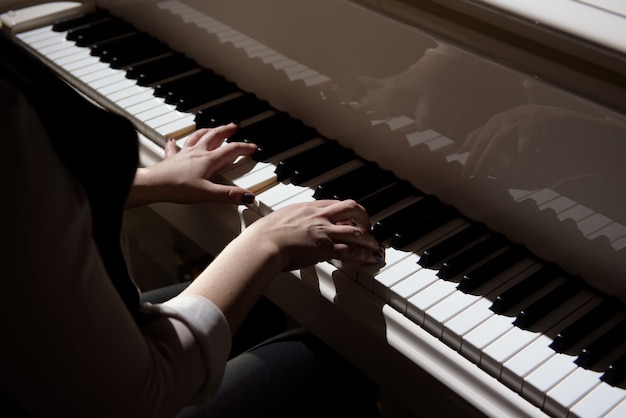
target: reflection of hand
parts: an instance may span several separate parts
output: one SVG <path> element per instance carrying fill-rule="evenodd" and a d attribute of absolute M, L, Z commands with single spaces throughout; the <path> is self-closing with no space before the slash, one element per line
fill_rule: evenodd
<path fill-rule="evenodd" d="M 419 60 L 403 73 L 380 79 L 361 77 L 353 98 L 359 103 L 354 107 L 360 110 L 374 112 L 377 117 L 386 118 L 394 116 L 411 116 L 415 119 L 417 130 L 433 129 L 443 131 L 448 120 L 454 115 L 455 111 L 462 102 L 462 98 L 465 93 L 465 84 L 467 72 L 467 66 L 462 57 L 453 58 L 436 50 L 429 50 Z"/>
<path fill-rule="evenodd" d="M 133 186 L 129 196 L 128 207 L 162 201 L 185 203 L 218 202 L 237 204 L 248 203 L 254 197 L 248 191 L 235 186 L 216 184 L 210 180 L 211 176 L 230 165 L 241 156 L 248 157 L 257 149 L 256 145 L 239 142 L 222 145 L 223 141 L 238 129 L 235 123 L 211 129 L 201 129 L 192 134 L 187 140 L 182 149 L 178 150 L 175 141 L 168 141 L 165 148 L 165 156 L 163 160 L 151 166 L 138 169 Z"/>
<path fill-rule="evenodd" d="M 590 129 L 582 129 L 583 123 L 593 121 L 591 117 L 565 109 L 555 107 L 539 105 L 523 105 L 499 113 L 494 116 L 483 126 L 469 133 L 464 142 L 459 148 L 459 152 L 470 152 L 465 167 L 465 175 L 488 175 L 496 177 L 506 175 L 509 170 L 513 170 L 515 166 L 534 163 L 538 157 L 557 159 L 560 153 L 559 147 L 566 144 L 561 141 L 567 141 L 567 147 L 585 145 L 588 139 L 587 133 Z"/>

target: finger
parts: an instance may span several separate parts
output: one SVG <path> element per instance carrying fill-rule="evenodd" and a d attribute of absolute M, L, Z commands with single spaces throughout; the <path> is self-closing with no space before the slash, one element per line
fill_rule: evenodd
<path fill-rule="evenodd" d="M 214 163 L 211 168 L 212 172 L 218 171 L 227 168 L 241 157 L 248 158 L 257 150 L 257 145 L 240 142 L 232 142 L 234 143 L 229 143 L 213 151 L 214 153 Z"/>
<path fill-rule="evenodd" d="M 248 190 L 235 186 L 215 184 L 216 183 L 209 183 L 209 187 L 207 193 L 210 195 L 211 201 L 219 203 L 228 203 L 237 205 L 242 204 L 253 204 L 256 195 Z"/>
<path fill-rule="evenodd" d="M 185 143 L 185 146 L 193 146 L 198 143 L 198 141 L 210 130 L 207 128 L 200 128 L 191 134 L 187 139 Z"/>
<path fill-rule="evenodd" d="M 320 205 L 326 206 L 328 219 L 332 223 L 346 223 L 350 222 L 351 225 L 360 226 L 362 229 L 369 230 L 371 226 L 369 217 L 365 209 L 359 204 L 356 201 L 348 199 L 343 201 L 329 200 L 326 201 L 322 200 L 318 201 Z"/>
<path fill-rule="evenodd" d="M 217 127 L 213 128 L 207 132 L 199 139 L 198 144 L 205 147 L 208 150 L 212 150 L 216 149 L 221 146 L 224 141 L 229 137 L 233 135 L 239 128 L 238 124 L 233 123 L 225 125 L 221 125 Z"/>
<path fill-rule="evenodd" d="M 178 147 L 175 140 L 174 139 L 170 137 L 171 138 L 167 138 L 166 143 L 164 149 L 164 159 L 166 159 L 171 157 L 177 154 L 178 150 Z"/>

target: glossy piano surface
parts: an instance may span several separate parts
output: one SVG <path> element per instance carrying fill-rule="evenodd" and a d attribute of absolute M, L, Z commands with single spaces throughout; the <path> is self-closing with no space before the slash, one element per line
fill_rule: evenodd
<path fill-rule="evenodd" d="M 212 69 L 307 124 L 412 183 L 421 190 L 433 194 L 475 220 L 483 222 L 539 255 L 588 280 L 594 287 L 626 299 L 626 167 L 623 162 L 626 146 L 626 93 L 622 87 L 609 83 L 612 105 L 604 106 L 558 87 L 562 77 L 584 85 L 590 77 L 557 62 L 547 65 L 553 79 L 541 78 L 499 61 L 496 49 L 493 57 L 475 54 L 444 38 L 349 1 L 274 0 L 257 4 L 243 1 L 213 2 L 185 0 L 156 1 L 105 0 L 97 4 L 119 14 Z M 608 80 L 594 80 L 601 89 Z"/>
<path fill-rule="evenodd" d="M 596 287 L 623 298 L 621 289 L 624 231 L 620 190 L 625 177 L 619 160 L 623 137 L 624 112 L 619 106 L 619 88 L 600 105 L 554 85 L 520 71 L 518 66 L 484 58 L 433 34 L 349 2 L 324 0 L 313 7 L 305 2 L 272 1 L 260 6 L 234 2 L 215 3 L 174 1 L 134 2 L 110 1 L 101 5 L 235 83 L 346 146 L 459 209 L 461 213 L 504 233 L 510 242 L 496 235 L 464 250 L 460 256 L 472 255 L 480 268 L 460 268 L 462 279 L 451 268 L 426 262 L 425 246 L 436 257 L 434 244 L 469 226 L 467 220 L 445 209 L 425 218 L 429 227 L 438 222 L 434 232 L 419 222 L 393 239 L 407 241 L 388 250 L 386 265 L 370 272 L 326 263 L 278 277 L 267 292 L 286 311 L 330 343 L 416 411 L 428 416 L 442 412 L 434 405 L 424 406 L 424 398 L 450 399 L 447 412 L 469 414 L 465 402 L 472 403 L 479 413 L 495 416 L 566 414 L 570 405 L 572 416 L 595 416 L 593 412 L 626 405 L 623 385 L 606 384 L 598 379 L 609 364 L 575 367 L 575 361 L 594 363 L 579 351 L 617 322 L 619 334 L 624 313 L 604 307 L 603 299 L 573 280 L 544 267 L 512 243 L 524 243 L 531 251 L 581 276 Z M 156 205 L 154 210 L 213 254 L 248 222 L 282 204 L 272 205 L 302 187 L 293 178 L 258 191 L 259 211 L 219 207 Z M 65 34 L 43 28 L 18 36 L 35 54 L 48 49 L 48 37 L 73 56 L 88 57 L 87 49 L 65 41 Z M 107 79 L 112 71 L 93 57 L 79 67 L 46 56 L 62 75 L 77 79 Z M 141 138 L 143 163 L 160 158 L 162 137 L 136 117 L 138 129 L 153 139 Z M 249 176 L 239 166 L 223 175 L 239 184 L 263 171 L 258 162 Z M 572 326 L 582 335 L 590 330 L 579 325 L 605 316 L 610 318 L 580 341 L 572 342 Z M 411 214 L 439 207 L 429 197 L 410 206 Z M 486 233 L 475 225 L 464 230 L 462 246 Z M 497 255 L 479 256 L 486 243 Z M 151 90 L 137 94 L 156 102 Z M 311 190 L 292 197 L 313 199 Z M 546 286 L 523 290 L 532 281 Z M 104 91 L 85 91 L 98 99 Z M 605 80 L 596 80 L 598 88 L 606 88 Z M 424 372 L 436 377 L 435 383 L 425 378 Z M 242 131 L 255 125 L 248 120 Z"/>

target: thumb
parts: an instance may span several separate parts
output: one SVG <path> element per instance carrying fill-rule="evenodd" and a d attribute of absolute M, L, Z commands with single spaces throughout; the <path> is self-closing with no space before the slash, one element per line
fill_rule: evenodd
<path fill-rule="evenodd" d="M 250 191 L 236 186 L 220 185 L 214 184 L 214 186 L 210 192 L 212 196 L 212 201 L 224 203 L 228 203 L 237 205 L 241 204 L 246 205 L 254 203 L 255 195 Z"/>

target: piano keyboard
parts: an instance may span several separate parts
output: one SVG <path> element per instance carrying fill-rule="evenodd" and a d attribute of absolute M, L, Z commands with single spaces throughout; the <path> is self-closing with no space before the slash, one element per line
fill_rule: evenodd
<path fill-rule="evenodd" d="M 378 300 L 391 328 L 399 327 L 409 334 L 404 341 L 388 335 L 389 343 L 412 359 L 416 354 L 405 346 L 418 334 L 427 333 L 462 357 L 463 368 L 479 370 L 481 381 L 498 380 L 502 391 L 552 417 L 626 416 L 626 312 L 621 304 L 595 292 L 578 278 L 568 276 L 557 267 L 543 262 L 522 248 L 403 181 L 304 124 L 188 58 L 169 49 L 165 44 L 101 10 L 17 34 L 18 41 L 52 67 L 56 72 L 100 105 L 129 118 L 141 133 L 162 147 L 168 137 L 180 139 L 197 129 L 239 120 L 242 129 L 228 141 L 248 141 L 260 146 L 253 160 L 233 167 L 222 174 L 225 180 L 256 192 L 259 217 L 291 203 L 321 199 L 355 199 L 367 209 L 373 221 L 372 233 L 387 246 L 385 265 L 356 269 L 340 263 L 322 263 L 318 268 L 320 287 L 325 279 L 328 298 L 333 300 L 333 277 L 340 276 L 358 284 Z"/>

